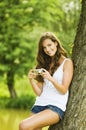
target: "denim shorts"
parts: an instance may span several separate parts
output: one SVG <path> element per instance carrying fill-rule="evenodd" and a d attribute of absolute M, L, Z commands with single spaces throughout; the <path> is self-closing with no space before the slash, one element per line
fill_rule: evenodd
<path fill-rule="evenodd" d="M 44 110 L 49 109 L 57 113 L 58 113 L 59 116 L 61 120 L 62 120 L 62 119 L 64 115 L 64 111 L 63 111 L 59 108 L 55 106 L 51 105 L 42 106 L 36 105 L 34 105 L 31 110 L 33 114 L 34 113 L 38 113 Z"/>

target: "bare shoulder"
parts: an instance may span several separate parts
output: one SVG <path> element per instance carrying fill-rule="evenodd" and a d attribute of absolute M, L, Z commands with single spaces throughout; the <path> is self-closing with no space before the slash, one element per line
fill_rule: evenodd
<path fill-rule="evenodd" d="M 67 58 L 64 64 L 64 69 L 69 68 L 69 69 L 73 69 L 73 61 L 69 58 Z"/>
<path fill-rule="evenodd" d="M 66 58 L 65 64 L 72 64 L 73 66 L 73 62 L 72 59 L 68 58 Z"/>

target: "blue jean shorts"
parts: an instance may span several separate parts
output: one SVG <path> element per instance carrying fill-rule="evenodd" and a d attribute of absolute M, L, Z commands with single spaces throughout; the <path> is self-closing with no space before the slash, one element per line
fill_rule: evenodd
<path fill-rule="evenodd" d="M 63 111 L 59 108 L 55 106 L 51 105 L 42 106 L 36 105 L 34 105 L 31 110 L 33 114 L 34 113 L 38 113 L 44 110 L 49 109 L 57 113 L 58 113 L 59 116 L 61 120 L 62 120 L 62 119 L 64 115 L 64 111 Z"/>

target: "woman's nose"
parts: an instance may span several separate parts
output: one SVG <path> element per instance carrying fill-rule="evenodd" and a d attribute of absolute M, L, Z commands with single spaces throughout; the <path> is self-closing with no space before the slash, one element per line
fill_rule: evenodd
<path fill-rule="evenodd" d="M 46 51 L 49 52 L 49 48 L 47 46 Z"/>

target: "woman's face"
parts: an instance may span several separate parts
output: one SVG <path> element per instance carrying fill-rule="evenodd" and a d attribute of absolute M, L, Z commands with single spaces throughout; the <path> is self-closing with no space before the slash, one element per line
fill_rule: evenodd
<path fill-rule="evenodd" d="M 55 54 L 57 50 L 57 43 L 52 41 L 51 39 L 46 39 L 46 41 L 45 39 L 43 43 L 42 46 L 43 44 L 43 49 L 46 54 L 51 57 L 53 57 Z"/>

